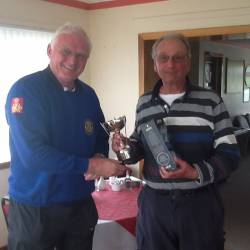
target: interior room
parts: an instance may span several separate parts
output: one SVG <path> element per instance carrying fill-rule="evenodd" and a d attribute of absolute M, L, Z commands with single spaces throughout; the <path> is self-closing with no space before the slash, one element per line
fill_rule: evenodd
<path fill-rule="evenodd" d="M 160 35 L 169 32 L 178 31 L 189 36 L 192 47 L 192 64 L 195 65 L 189 76 L 196 84 L 212 89 L 221 95 L 233 120 L 236 115 L 250 113 L 250 83 L 246 84 L 246 77 L 249 77 L 250 53 L 250 0 L 215 0 L 207 1 L 193 0 L 151 0 L 119 1 L 35 0 L 1 0 L 0 7 L 0 26 L 23 28 L 52 32 L 60 25 L 67 22 L 81 25 L 89 35 L 93 45 L 93 49 L 85 71 L 80 78 L 94 88 L 99 98 L 106 120 L 125 114 L 127 121 L 126 128 L 128 136 L 132 133 L 135 119 L 135 108 L 139 96 L 150 89 L 156 79 L 152 66 L 150 55 L 152 44 Z M 247 198 L 249 194 L 249 152 L 247 147 L 243 153 L 239 169 L 221 188 L 226 208 L 226 250 L 248 250 L 250 242 L 250 224 L 248 213 L 250 206 Z M 8 193 L 8 179 L 9 171 L 8 162 L 0 162 L 0 192 L 1 198 Z M 7 244 L 7 228 L 2 212 L 0 212 L 0 250 L 4 250 Z M 140 165 L 132 166 L 134 176 L 139 177 Z M 228 68 L 232 69 L 234 74 L 230 75 Z M 115 158 L 114 153 L 110 152 L 110 157 Z M 42 64 L 41 68 L 47 66 Z M 244 138 L 249 137 L 244 134 Z M 243 142 L 245 147 L 247 142 Z"/>

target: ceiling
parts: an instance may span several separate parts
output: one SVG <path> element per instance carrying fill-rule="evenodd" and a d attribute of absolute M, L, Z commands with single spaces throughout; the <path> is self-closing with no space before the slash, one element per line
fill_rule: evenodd
<path fill-rule="evenodd" d="M 102 9 L 109 8 L 125 6 L 139 4 L 144 4 L 148 3 L 164 1 L 169 1 L 167 0 L 42 0 L 49 2 L 63 5 L 78 8 L 88 10 Z"/>
<path fill-rule="evenodd" d="M 143 4 L 162 1 L 169 1 L 167 0 L 44 0 L 42 1 L 47 1 L 52 3 L 59 4 L 72 7 L 88 10 L 103 9 L 107 8 L 120 7 L 130 5 L 140 4 L 145 3 Z M 224 36 L 212 37 L 214 38 L 210 37 L 206 38 L 209 40 L 212 40 L 220 43 L 229 44 L 233 46 L 250 49 L 250 34 L 241 34 L 237 35 Z"/>
<path fill-rule="evenodd" d="M 80 2 L 89 3 L 90 4 L 95 3 L 106 2 L 111 1 L 109 0 L 77 0 Z M 114 0 L 110 0 L 112 1 L 114 1 Z"/>
<path fill-rule="evenodd" d="M 250 49 L 250 33 L 245 33 L 243 34 L 238 34 L 228 35 L 220 36 L 208 37 L 208 40 L 212 40 L 212 41 L 237 47 Z"/>
<path fill-rule="evenodd" d="M 236 40 L 224 40 L 216 41 L 224 44 L 226 44 L 231 45 L 231 46 L 243 48 L 250 49 L 250 40 L 248 39 L 238 39 Z"/>

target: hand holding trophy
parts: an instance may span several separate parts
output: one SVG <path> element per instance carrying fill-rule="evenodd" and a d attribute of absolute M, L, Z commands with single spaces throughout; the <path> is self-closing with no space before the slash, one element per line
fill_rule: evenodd
<path fill-rule="evenodd" d="M 126 117 L 124 116 L 122 116 L 118 118 L 114 118 L 111 120 L 101 123 L 102 126 L 108 135 L 110 136 L 110 133 L 113 132 L 114 134 L 114 136 L 118 136 L 121 138 L 120 142 L 119 149 L 116 153 L 117 157 L 119 161 L 125 164 L 127 160 L 129 160 L 131 157 L 131 153 L 130 151 L 131 149 L 129 145 L 127 136 L 126 135 Z M 125 129 L 125 137 L 122 136 L 121 132 L 120 132 L 124 127 Z"/>

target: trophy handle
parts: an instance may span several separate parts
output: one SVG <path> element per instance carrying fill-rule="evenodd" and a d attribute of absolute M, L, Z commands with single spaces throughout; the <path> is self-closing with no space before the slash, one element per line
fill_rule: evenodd
<path fill-rule="evenodd" d="M 101 122 L 100 123 L 100 124 L 108 136 L 110 136 L 110 133 L 108 129 L 106 128 L 105 123 Z"/>

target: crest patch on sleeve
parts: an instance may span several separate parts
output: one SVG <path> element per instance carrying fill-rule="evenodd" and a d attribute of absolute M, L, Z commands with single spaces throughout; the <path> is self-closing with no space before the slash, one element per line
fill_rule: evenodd
<path fill-rule="evenodd" d="M 23 112 L 24 102 L 24 98 L 18 98 L 16 97 L 12 99 L 11 102 L 11 112 L 14 113 L 21 113 Z"/>

